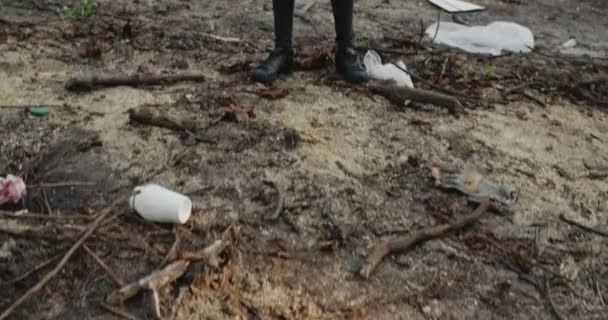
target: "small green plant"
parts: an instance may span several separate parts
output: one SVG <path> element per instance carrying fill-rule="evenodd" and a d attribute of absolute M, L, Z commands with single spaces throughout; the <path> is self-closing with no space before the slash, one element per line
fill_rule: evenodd
<path fill-rule="evenodd" d="M 357 46 L 364 47 L 368 47 L 369 43 L 369 36 L 366 34 L 362 32 L 357 32 L 355 36 L 355 43 Z"/>
<path fill-rule="evenodd" d="M 80 20 L 89 17 L 94 13 L 97 8 L 98 4 L 97 5 L 97 0 L 81 0 L 79 4 L 75 6 L 64 6 L 62 10 L 62 19 L 76 19 Z"/>
<path fill-rule="evenodd" d="M 493 66 L 489 64 L 485 64 L 482 69 L 482 74 L 486 77 L 491 78 L 496 76 L 495 70 L 494 70 Z"/>

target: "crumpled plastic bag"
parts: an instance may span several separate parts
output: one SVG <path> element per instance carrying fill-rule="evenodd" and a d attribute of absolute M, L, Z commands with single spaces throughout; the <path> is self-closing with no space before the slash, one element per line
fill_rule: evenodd
<path fill-rule="evenodd" d="M 370 78 L 378 80 L 391 80 L 395 81 L 396 85 L 400 87 L 408 87 L 413 88 L 414 86 L 412 81 L 410 75 L 397 67 L 398 66 L 403 69 L 408 70 L 402 61 L 398 61 L 396 67 L 393 63 L 386 64 L 382 64 L 381 58 L 378 53 L 369 49 L 364 58 L 363 62 L 367 73 Z"/>
<path fill-rule="evenodd" d="M 0 177 L 0 206 L 9 203 L 16 204 L 25 196 L 26 192 L 26 186 L 24 182 L 20 177 L 14 176 L 9 174 L 6 178 Z"/>
<path fill-rule="evenodd" d="M 437 32 L 437 22 L 429 26 L 424 33 L 432 39 L 435 37 L 434 42 L 461 49 L 467 52 L 485 54 L 500 55 L 502 51 L 508 51 L 516 53 L 526 53 L 531 51 L 534 47 L 534 35 L 530 29 L 521 25 L 511 22 L 497 21 L 484 26 L 467 26 L 455 23 L 441 21 Z"/>

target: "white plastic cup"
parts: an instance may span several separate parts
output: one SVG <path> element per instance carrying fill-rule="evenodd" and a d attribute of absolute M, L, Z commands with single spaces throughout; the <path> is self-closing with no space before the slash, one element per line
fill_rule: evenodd
<path fill-rule="evenodd" d="M 147 184 L 135 188 L 129 201 L 131 209 L 140 215 L 144 219 L 149 221 L 162 223 L 183 224 L 187 222 L 191 214 L 192 208 L 192 202 L 188 197 L 155 184 Z"/>

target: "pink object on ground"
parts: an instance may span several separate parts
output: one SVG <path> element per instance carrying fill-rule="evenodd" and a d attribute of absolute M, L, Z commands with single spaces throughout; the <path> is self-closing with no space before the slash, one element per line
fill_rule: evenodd
<path fill-rule="evenodd" d="M 23 198 L 26 193 L 26 186 L 24 182 L 20 177 L 14 176 L 9 174 L 6 178 L 0 177 L 0 206 L 9 203 L 15 204 L 19 202 Z"/>

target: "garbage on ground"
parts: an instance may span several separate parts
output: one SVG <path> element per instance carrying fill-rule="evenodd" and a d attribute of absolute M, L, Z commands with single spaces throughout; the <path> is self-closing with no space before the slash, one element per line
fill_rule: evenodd
<path fill-rule="evenodd" d="M 435 180 L 435 186 L 445 189 L 454 189 L 459 191 L 468 196 L 470 200 L 477 202 L 481 202 L 485 199 L 490 199 L 501 203 L 508 206 L 512 206 L 518 200 L 519 194 L 518 190 L 514 187 L 510 185 L 503 185 L 493 181 L 479 173 L 478 171 L 471 169 L 453 169 L 433 167 L 430 172 Z"/>
<path fill-rule="evenodd" d="M 577 42 L 576 39 L 571 38 L 562 44 L 562 47 L 565 48 L 572 48 L 577 46 Z"/>
<path fill-rule="evenodd" d="M 156 184 L 146 184 L 148 185 L 139 186 L 135 188 L 129 201 L 131 209 L 140 215 L 143 219 L 154 222 L 164 223 L 183 224 L 187 222 L 191 214 L 192 208 L 192 201 L 186 196 L 170 190 Z"/>
<path fill-rule="evenodd" d="M 36 117 L 43 117 L 49 114 L 50 110 L 50 108 L 45 106 L 40 106 L 36 107 L 29 107 L 28 110 L 29 114 Z"/>
<path fill-rule="evenodd" d="M 501 21 L 493 22 L 485 26 L 467 26 L 455 23 L 441 21 L 433 24 L 428 27 L 425 32 L 435 43 L 442 44 L 452 47 L 461 49 L 467 52 L 483 54 L 500 55 L 503 51 L 507 51 L 517 53 L 529 53 L 534 47 L 534 36 L 530 29 L 521 25 L 511 22 L 505 22 Z"/>
<path fill-rule="evenodd" d="M 428 0 L 428 1 L 450 13 L 467 12 L 484 10 L 485 7 L 459 0 Z"/>
<path fill-rule="evenodd" d="M 405 65 L 402 61 L 398 61 L 396 65 L 391 63 L 387 64 L 382 64 L 382 60 L 378 53 L 372 50 L 369 50 L 364 57 L 364 65 L 367 73 L 370 78 L 378 80 L 393 80 L 398 87 L 408 87 L 413 88 L 414 86 L 412 81 L 410 75 L 406 73 L 407 69 Z"/>
<path fill-rule="evenodd" d="M 18 248 L 17 247 L 16 243 L 13 238 L 9 238 L 8 240 L 4 242 L 2 246 L 0 248 L 0 258 L 4 259 L 12 257 L 13 253 L 13 251 Z"/>
<path fill-rule="evenodd" d="M 16 204 L 25 196 L 26 192 L 26 186 L 24 181 L 19 177 L 8 174 L 6 178 L 0 177 L 0 206 L 9 203 Z"/>

